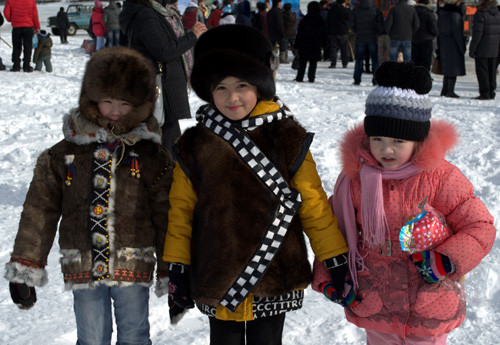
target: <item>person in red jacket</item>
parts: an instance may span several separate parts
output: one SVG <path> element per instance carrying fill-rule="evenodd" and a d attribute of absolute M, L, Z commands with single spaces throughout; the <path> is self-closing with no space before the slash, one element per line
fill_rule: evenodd
<path fill-rule="evenodd" d="M 4 10 L 5 19 L 12 23 L 12 41 L 13 47 L 12 58 L 13 66 L 10 70 L 16 72 L 21 70 L 20 60 L 21 52 L 24 51 L 23 60 L 23 72 L 32 72 L 33 70 L 30 64 L 32 49 L 32 41 L 34 32 L 38 34 L 40 30 L 40 26 L 36 4 L 35 0 L 7 0 Z"/>
<path fill-rule="evenodd" d="M 91 18 L 92 22 L 92 30 L 96 38 L 96 51 L 100 50 L 100 49 L 104 48 L 105 44 L 105 38 L 107 30 L 104 24 L 103 20 L 103 16 L 104 12 L 102 3 L 98 0 L 96 0 L 94 8 L 92 10 L 92 14 Z"/>

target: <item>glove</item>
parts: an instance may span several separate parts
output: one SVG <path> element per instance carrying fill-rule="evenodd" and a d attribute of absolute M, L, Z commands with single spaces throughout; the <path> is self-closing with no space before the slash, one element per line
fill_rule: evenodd
<path fill-rule="evenodd" d="M 352 306 L 356 306 L 358 304 L 358 300 L 356 298 L 356 294 L 354 290 L 352 281 L 344 283 L 344 291 L 348 291 L 347 292 L 346 296 L 339 296 L 334 288 L 332 283 L 326 282 L 320 284 L 320 289 L 327 298 L 336 303 L 340 304 L 344 307 Z"/>
<path fill-rule="evenodd" d="M 329 271 L 332 278 L 331 284 L 334 289 L 339 297 L 335 302 L 340 304 L 344 303 L 343 302 L 344 287 L 348 271 L 347 258 L 345 254 L 341 254 L 331 258 L 324 261 L 326 267 Z"/>
<path fill-rule="evenodd" d="M 194 301 L 190 298 L 189 291 L 189 280 L 187 271 L 188 267 L 185 265 L 177 263 L 172 263 L 169 267 L 169 279 L 168 288 L 169 296 L 168 300 L 170 319 L 172 324 L 176 324 L 182 317 L 185 312 L 185 309 L 189 309 L 194 308 Z"/>
<path fill-rule="evenodd" d="M 30 287 L 23 283 L 14 283 L 9 283 L 9 288 L 12 300 L 20 309 L 30 309 L 34 305 L 37 300 L 36 296 L 36 292 L 34 287 Z"/>
<path fill-rule="evenodd" d="M 455 270 L 455 266 L 451 260 L 446 256 L 436 252 L 430 251 L 425 251 L 416 253 L 409 256 L 410 260 L 414 263 L 418 271 L 425 282 L 429 284 L 433 284 L 443 279 L 446 274 L 453 273 Z"/>

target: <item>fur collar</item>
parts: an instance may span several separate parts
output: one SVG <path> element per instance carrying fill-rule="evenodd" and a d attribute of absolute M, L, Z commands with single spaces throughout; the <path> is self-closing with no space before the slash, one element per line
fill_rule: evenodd
<path fill-rule="evenodd" d="M 445 157 L 446 153 L 454 147 L 458 140 L 458 136 L 455 128 L 452 124 L 442 120 L 433 120 L 431 124 L 429 135 L 421 144 L 418 152 L 412 160 L 413 163 L 424 170 L 430 170 L 436 168 Z M 358 178 L 360 170 L 363 164 L 374 165 L 378 164 L 366 147 L 367 137 L 364 131 L 363 124 L 359 124 L 346 132 L 340 145 L 342 167 L 344 172 L 352 179 Z"/>
<path fill-rule="evenodd" d="M 115 141 L 116 137 L 108 130 L 86 119 L 77 108 L 70 110 L 70 113 L 65 115 L 63 119 L 63 133 L 66 141 L 79 145 L 84 145 L 92 143 L 103 143 Z M 149 117 L 146 121 L 141 123 L 131 131 L 127 133 L 118 135 L 122 141 L 131 146 L 141 140 L 149 140 L 156 143 L 161 144 L 161 133 L 157 122 L 153 117 Z"/>

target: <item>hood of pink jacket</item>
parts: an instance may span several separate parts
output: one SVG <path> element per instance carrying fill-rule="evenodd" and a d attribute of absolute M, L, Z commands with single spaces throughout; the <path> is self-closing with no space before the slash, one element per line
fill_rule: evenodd
<path fill-rule="evenodd" d="M 445 157 L 446 153 L 454 147 L 458 140 L 458 135 L 453 124 L 442 120 L 433 120 L 431 124 L 429 135 L 421 144 L 417 153 L 413 158 L 412 162 L 424 170 L 430 170 L 436 168 L 442 161 Z M 341 154 L 341 160 L 343 171 L 352 179 L 358 178 L 360 169 L 364 163 L 371 165 L 378 165 L 375 159 L 368 149 L 368 138 L 365 134 L 363 124 L 359 124 L 346 132 L 341 142 L 340 148 Z"/>

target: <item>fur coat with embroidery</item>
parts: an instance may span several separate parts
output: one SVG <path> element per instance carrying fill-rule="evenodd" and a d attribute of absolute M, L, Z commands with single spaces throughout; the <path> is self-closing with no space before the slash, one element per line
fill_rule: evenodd
<path fill-rule="evenodd" d="M 170 155 L 160 144 L 160 133 L 156 121 L 151 117 L 128 133 L 120 135 L 121 140 L 117 140 L 110 132 L 83 117 L 78 110 L 74 110 L 65 116 L 63 125 L 64 139 L 40 155 L 35 166 L 34 176 L 27 194 L 11 259 L 7 266 L 5 277 L 10 281 L 24 283 L 30 286 L 44 286 L 48 280 L 46 271 L 47 259 L 57 232 L 59 230 L 60 261 L 66 289 L 84 288 L 97 284 L 137 283 L 151 285 L 156 261 L 159 275 L 167 272 L 166 263 L 161 259 L 167 227 L 169 202 L 168 195 L 171 182 L 173 165 Z"/>
<path fill-rule="evenodd" d="M 466 304 L 462 277 L 476 267 L 492 248 L 496 233 L 492 217 L 485 206 L 474 194 L 473 186 L 457 167 L 445 160 L 445 153 L 452 148 L 457 140 L 457 135 L 453 126 L 443 121 L 433 121 L 429 136 L 421 145 L 412 162 L 424 170 L 419 173 L 403 180 L 383 180 L 383 201 L 390 232 L 390 242 L 387 247 L 374 249 L 362 245 L 363 230 L 361 226 L 361 185 L 359 174 L 362 164 L 376 165 L 376 161 L 366 148 L 366 136 L 361 124 L 346 134 L 341 145 L 343 170 L 351 179 L 351 194 L 361 237 L 358 246 L 364 258 L 365 269 L 357 272 L 359 288 L 356 292 L 362 303 L 345 310 L 347 319 L 359 327 L 396 334 L 403 338 L 409 334 L 420 336 L 434 336 L 448 333 L 461 324 L 464 319 Z M 433 250 L 449 257 L 456 266 L 456 272 L 447 276 L 446 280 L 430 285 L 425 283 L 406 253 L 402 251 L 399 241 L 400 229 L 411 212 L 428 195 L 428 204 L 444 215 L 447 223 L 454 235 Z"/>

